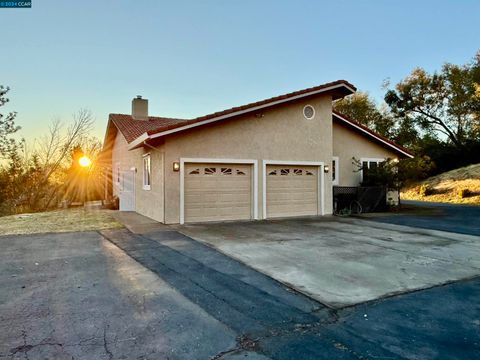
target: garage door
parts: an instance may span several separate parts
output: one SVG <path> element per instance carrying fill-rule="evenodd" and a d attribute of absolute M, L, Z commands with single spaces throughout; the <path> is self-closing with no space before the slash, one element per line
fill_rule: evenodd
<path fill-rule="evenodd" d="M 184 200 L 185 222 L 217 221 L 224 220 L 239 220 L 252 218 L 252 178 L 250 165 L 236 164 L 211 164 L 207 163 L 201 164 L 187 163 L 185 166 L 185 195 Z"/>
<path fill-rule="evenodd" d="M 279 166 L 269 165 L 266 170 L 266 182 L 267 186 L 266 201 L 267 218 L 278 217 L 318 215 L 318 167 L 312 166 L 287 166 L 283 165 Z"/>

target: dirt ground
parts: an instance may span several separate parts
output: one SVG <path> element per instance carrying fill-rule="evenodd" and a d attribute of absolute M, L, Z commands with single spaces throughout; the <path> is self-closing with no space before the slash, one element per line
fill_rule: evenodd
<path fill-rule="evenodd" d="M 447 172 L 430 178 L 417 184 L 406 187 L 401 194 L 401 198 L 407 200 L 412 200 L 438 202 L 460 204 L 480 204 L 480 164 L 476 164 Z M 428 185 L 433 191 L 432 195 L 424 196 L 419 194 L 419 190 L 422 185 Z M 461 198 L 458 194 L 461 189 L 467 189 L 470 193 L 468 197 Z"/>
<path fill-rule="evenodd" d="M 34 234 L 35 233 L 87 231 L 114 228 L 120 228 L 123 226 L 113 218 L 114 211 L 110 210 L 76 208 L 72 209 L 59 210 L 37 213 L 22 214 L 0 217 L 0 235 Z"/>

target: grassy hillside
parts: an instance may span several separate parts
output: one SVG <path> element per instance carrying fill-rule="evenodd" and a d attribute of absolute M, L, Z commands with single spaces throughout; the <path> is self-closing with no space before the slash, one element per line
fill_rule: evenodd
<path fill-rule="evenodd" d="M 480 204 L 480 164 L 477 164 L 457 169 L 435 176 L 423 181 L 404 188 L 401 194 L 402 199 L 452 203 L 475 204 Z M 432 192 L 426 196 L 421 194 L 421 190 L 422 184 L 428 188 L 427 193 Z M 469 194 L 462 198 L 458 193 L 463 189 L 467 189 Z"/>

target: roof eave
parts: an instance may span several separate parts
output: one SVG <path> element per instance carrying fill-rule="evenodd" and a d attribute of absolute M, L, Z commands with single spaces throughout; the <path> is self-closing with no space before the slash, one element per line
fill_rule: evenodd
<path fill-rule="evenodd" d="M 397 145 L 391 143 L 387 141 L 381 137 L 377 136 L 371 132 L 366 130 L 362 127 L 356 124 L 352 121 L 350 121 L 336 112 L 335 112 L 331 114 L 350 126 L 354 127 L 355 128 L 363 133 L 368 135 L 369 136 L 374 138 L 388 147 L 389 147 L 409 158 L 414 158 L 414 155 Z"/>
<path fill-rule="evenodd" d="M 130 143 L 128 145 L 128 150 L 132 150 L 138 148 L 142 146 L 144 142 L 150 139 L 150 136 L 145 132 Z"/>
<path fill-rule="evenodd" d="M 335 100 L 354 93 L 356 89 L 344 83 L 340 83 L 321 89 L 316 90 L 287 98 L 256 106 L 246 109 L 233 112 L 228 114 L 222 115 L 205 120 L 189 124 L 172 129 L 156 133 L 149 134 L 149 139 L 153 139 L 192 128 L 238 116 L 264 109 L 270 107 L 289 102 L 312 96 L 324 93 L 332 93 L 332 99 Z"/>
<path fill-rule="evenodd" d="M 107 127 L 105 132 L 104 139 L 102 147 L 102 151 L 105 151 L 105 148 L 107 144 L 108 138 L 108 136 L 112 128 L 112 125 L 115 126 L 109 116 L 109 121 L 108 119 Z"/>

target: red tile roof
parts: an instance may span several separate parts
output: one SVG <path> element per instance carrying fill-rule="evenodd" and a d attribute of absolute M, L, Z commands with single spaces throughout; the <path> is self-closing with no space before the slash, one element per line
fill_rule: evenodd
<path fill-rule="evenodd" d="M 350 118 L 345 115 L 340 113 L 337 111 L 333 110 L 333 120 L 339 121 L 343 121 L 343 123 L 346 123 L 356 128 L 360 128 L 365 133 L 375 138 L 381 142 L 389 144 L 393 148 L 400 152 L 407 153 L 410 157 L 414 157 L 413 156 L 412 152 L 402 146 L 374 131 L 362 124 L 357 121 Z"/>
<path fill-rule="evenodd" d="M 186 120 L 181 119 L 158 117 L 149 117 L 148 120 L 135 120 L 131 115 L 121 114 L 110 114 L 109 119 L 117 128 L 123 135 L 128 143 L 130 143 L 144 133 L 152 130 L 170 126 L 178 124 L 185 123 Z"/>

